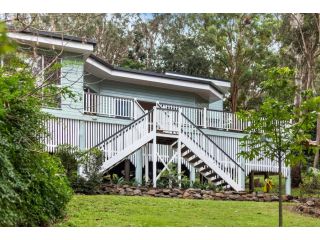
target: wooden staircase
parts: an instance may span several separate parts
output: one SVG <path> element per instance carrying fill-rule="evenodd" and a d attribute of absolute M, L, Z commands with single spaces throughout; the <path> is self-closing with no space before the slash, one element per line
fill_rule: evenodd
<path fill-rule="evenodd" d="M 149 142 L 170 144 L 175 149 L 180 149 L 180 153 L 177 154 L 178 159 L 184 158 L 201 173 L 204 177 L 217 186 L 226 189 L 232 189 L 239 191 L 244 189 L 244 169 L 222 149 L 218 146 L 198 127 L 180 111 L 174 110 L 162 109 L 157 107 L 152 110 L 100 143 L 95 147 L 99 148 L 103 152 L 104 160 L 102 171 L 107 171 L 122 161 L 128 156 Z M 155 162 L 157 155 L 155 150 L 153 161 Z M 153 177 L 154 185 L 156 187 L 156 177 Z"/>

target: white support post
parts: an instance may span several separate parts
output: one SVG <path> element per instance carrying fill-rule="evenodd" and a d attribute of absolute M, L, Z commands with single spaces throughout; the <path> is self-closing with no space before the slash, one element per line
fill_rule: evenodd
<path fill-rule="evenodd" d="M 85 126 L 85 121 L 80 121 L 79 126 L 79 146 L 80 150 L 85 150 L 85 140 L 86 134 L 85 136 L 86 131 Z M 79 176 L 82 176 L 83 172 L 83 167 L 82 165 L 78 165 L 77 172 Z"/>
<path fill-rule="evenodd" d="M 153 129 L 154 133 L 152 149 L 152 153 L 153 169 L 153 187 L 156 188 L 157 184 L 156 185 L 157 179 L 156 180 L 157 175 L 157 171 L 156 167 L 157 159 L 157 151 L 156 134 L 156 127 L 157 109 L 155 106 L 153 109 L 154 109 L 153 115 L 154 113 L 153 120 Z"/>
<path fill-rule="evenodd" d="M 133 119 L 136 120 L 137 118 L 137 98 L 134 98 L 133 111 Z"/>
<path fill-rule="evenodd" d="M 242 190 L 245 191 L 245 187 L 246 175 L 245 171 L 242 171 L 239 167 L 238 171 L 238 175 L 239 183 L 241 187 Z M 241 157 L 240 160 L 240 164 L 239 164 L 244 170 L 245 168 L 245 159 Z M 241 149 L 242 151 L 242 148 Z"/>
<path fill-rule="evenodd" d="M 288 175 L 285 182 L 285 191 L 286 195 L 291 195 L 291 169 L 292 168 L 288 167 Z"/>
<path fill-rule="evenodd" d="M 204 108 L 203 117 L 203 127 L 206 128 L 207 128 L 207 108 Z"/>
<path fill-rule="evenodd" d="M 191 164 L 190 166 L 190 187 L 192 187 L 195 181 L 195 169 Z"/>
<path fill-rule="evenodd" d="M 180 137 L 181 133 L 181 129 L 182 123 L 181 125 L 182 117 L 182 110 L 183 109 L 179 108 L 178 119 L 178 129 L 179 133 L 178 138 L 178 144 L 177 155 L 178 169 L 177 167 L 178 173 L 179 186 L 181 189 L 181 135 Z"/>
<path fill-rule="evenodd" d="M 145 156 L 145 182 L 148 183 L 149 179 L 149 152 L 148 145 L 146 145 L 146 151 L 147 149 Z"/>
<path fill-rule="evenodd" d="M 142 182 L 142 166 L 143 158 L 142 149 L 140 148 L 137 152 L 137 156 L 135 172 L 135 179 L 138 185 L 141 186 Z"/>

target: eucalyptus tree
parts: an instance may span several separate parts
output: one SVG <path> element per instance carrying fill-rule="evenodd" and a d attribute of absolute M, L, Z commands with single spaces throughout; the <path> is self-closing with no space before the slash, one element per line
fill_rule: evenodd
<path fill-rule="evenodd" d="M 318 81 L 319 77 L 320 35 L 320 13 L 307 14 L 294 13 L 296 14 L 287 14 L 283 15 L 282 33 L 280 36 L 282 43 L 282 53 L 288 63 L 292 65 L 296 70 L 295 83 L 297 88 L 294 101 L 297 106 L 300 106 L 303 97 L 301 94 L 303 91 L 310 90 L 316 94 L 320 91 Z M 316 144 L 320 146 L 320 115 L 319 113 L 316 130 Z M 317 151 L 314 158 L 314 167 L 318 167 L 319 161 L 319 151 Z"/>
<path fill-rule="evenodd" d="M 274 46 L 273 37 L 278 28 L 278 22 L 273 14 L 198 14 L 194 16 L 199 25 L 198 26 L 201 30 L 201 36 L 204 42 L 209 46 L 211 50 L 210 54 L 213 59 L 212 66 L 214 75 L 231 80 L 230 110 L 237 111 L 240 105 L 239 98 L 240 95 L 244 96 L 248 94 L 249 90 L 253 90 L 264 76 L 260 74 L 261 70 L 275 63 L 274 53 L 278 50 Z"/>

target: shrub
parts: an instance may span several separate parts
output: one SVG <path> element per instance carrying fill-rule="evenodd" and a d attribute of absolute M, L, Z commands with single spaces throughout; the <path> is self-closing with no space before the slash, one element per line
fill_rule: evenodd
<path fill-rule="evenodd" d="M 175 187 L 179 187 L 180 180 L 179 179 L 179 175 L 177 171 L 177 165 L 172 163 L 171 162 L 168 166 L 169 170 L 168 169 L 164 170 L 159 179 L 157 183 L 157 186 L 161 188 L 165 188 L 170 187 L 170 188 Z M 181 174 L 181 178 L 183 175 L 183 171 Z"/>
<path fill-rule="evenodd" d="M 62 164 L 65 170 L 66 175 L 70 183 L 72 184 L 77 180 L 77 176 L 78 164 L 81 158 L 82 154 L 78 147 L 66 144 L 62 144 L 64 145 L 59 145 L 56 149 L 54 155 L 60 158 Z"/>
<path fill-rule="evenodd" d="M 103 155 L 102 153 L 99 149 L 95 148 L 89 151 L 85 152 L 82 152 L 81 155 L 80 161 L 83 167 L 83 171 L 81 176 L 78 176 L 77 180 L 72 184 L 73 189 L 78 193 L 89 194 L 94 194 L 99 192 L 99 188 L 103 180 L 103 175 L 100 170 L 103 163 Z"/>
<path fill-rule="evenodd" d="M 306 174 L 303 179 L 303 182 L 300 186 L 301 195 L 305 194 L 310 195 L 315 194 L 319 195 L 320 193 L 320 171 L 317 169 L 313 168 L 309 168 Z"/>
<path fill-rule="evenodd" d="M 72 190 L 69 186 L 62 166 L 57 158 L 44 152 L 44 146 L 40 144 L 39 137 L 46 135 L 46 130 L 43 122 L 50 117 L 42 112 L 41 108 L 43 101 L 41 92 L 35 82 L 35 78 L 31 73 L 28 66 L 15 57 L 6 55 L 4 59 L 5 64 L 0 67 L 0 226 L 47 226 L 61 218 L 64 214 L 66 205 L 71 198 Z M 5 43 L 2 25 L 0 22 L 0 49 Z M 4 53 L 1 49 L 0 54 Z"/>

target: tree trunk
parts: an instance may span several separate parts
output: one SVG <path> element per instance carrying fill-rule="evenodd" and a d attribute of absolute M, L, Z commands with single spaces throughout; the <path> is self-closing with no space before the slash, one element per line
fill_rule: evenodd
<path fill-rule="evenodd" d="M 231 110 L 232 112 L 236 112 L 237 110 L 237 106 L 238 90 L 238 81 L 237 79 L 233 79 L 232 81 L 231 92 Z"/>
<path fill-rule="evenodd" d="M 282 163 L 281 156 L 282 155 L 278 154 L 278 164 L 279 164 L 278 168 L 279 184 L 278 191 L 279 189 L 279 227 L 282 227 L 283 225 L 283 214 L 282 209 L 283 211 L 282 206 Z"/>
<path fill-rule="evenodd" d="M 299 186 L 302 181 L 301 172 L 301 168 L 300 164 L 297 164 L 291 167 L 291 187 L 293 188 L 295 188 L 299 187 Z"/>
<path fill-rule="evenodd" d="M 125 181 L 128 182 L 130 181 L 130 160 L 128 159 L 125 160 L 125 167 L 124 165 L 125 170 L 124 168 L 125 172 L 124 170 L 125 174 L 124 174 L 125 176 Z"/>
<path fill-rule="evenodd" d="M 318 113 L 317 120 L 316 135 L 316 143 L 318 147 L 320 143 L 320 113 Z M 315 154 L 313 166 L 314 168 L 318 168 L 319 162 L 319 150 L 317 149 Z"/>
<path fill-rule="evenodd" d="M 249 175 L 249 191 L 250 193 L 254 192 L 254 173 L 252 170 Z"/>

